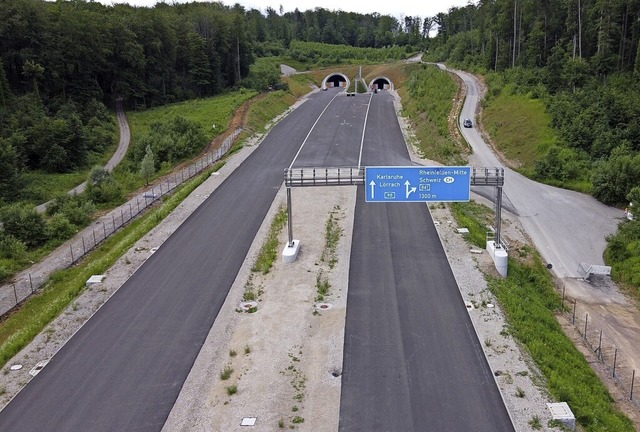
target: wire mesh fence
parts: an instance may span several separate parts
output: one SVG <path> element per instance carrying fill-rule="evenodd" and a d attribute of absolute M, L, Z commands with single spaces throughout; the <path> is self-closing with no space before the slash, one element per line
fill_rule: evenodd
<path fill-rule="evenodd" d="M 40 263 L 35 264 L 29 269 L 17 275 L 13 282 L 0 287 L 0 317 L 4 317 L 7 313 L 41 289 L 54 271 L 72 266 L 122 227 L 142 213 L 159 199 L 221 159 L 230 148 L 236 137 L 241 133 L 242 129 L 236 129 L 223 143 L 218 149 L 209 152 L 145 192 L 135 197 L 94 222 L 90 227 L 86 228 L 79 234 L 59 247 Z"/>
<path fill-rule="evenodd" d="M 576 299 L 566 296 L 564 287 L 562 289 L 562 299 L 563 305 L 562 312 L 565 317 L 576 329 L 585 344 L 596 357 L 597 361 L 602 364 L 608 372 L 608 379 L 612 380 L 623 392 L 629 400 L 640 406 L 640 398 L 637 393 L 639 385 L 636 381 L 636 370 L 630 356 L 623 352 L 606 333 L 595 325 L 586 308 L 582 306 Z"/>

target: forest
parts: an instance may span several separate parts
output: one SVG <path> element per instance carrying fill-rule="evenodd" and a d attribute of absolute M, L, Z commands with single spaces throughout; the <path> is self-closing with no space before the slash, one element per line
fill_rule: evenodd
<path fill-rule="evenodd" d="M 640 0 L 481 0 L 437 15 L 434 20 L 439 30 L 437 36 L 428 41 L 428 57 L 435 61 L 445 61 L 458 67 L 477 71 L 487 76 L 490 82 L 502 81 L 502 85 L 490 89 L 489 99 L 500 91 L 518 93 L 543 101 L 556 133 L 555 143 L 544 148 L 533 175 L 536 179 L 559 185 L 580 181 L 591 184 L 587 191 L 606 204 L 624 206 L 640 197 L 640 177 L 640 108 L 637 102 L 640 96 Z"/>
<path fill-rule="evenodd" d="M 38 170 L 51 173 L 67 173 L 95 164 L 96 157 L 115 141 L 116 128 L 108 109 L 120 98 L 127 109 L 143 109 L 173 102 L 215 95 L 240 87 L 263 91 L 280 83 L 276 62 L 256 63 L 258 57 L 288 55 L 295 60 L 320 64 L 337 63 L 348 59 L 352 52 L 350 47 L 369 48 L 370 61 L 383 61 L 405 57 L 404 46 L 419 45 L 422 40 L 417 24 L 422 20 L 404 19 L 409 25 L 405 27 L 394 17 L 329 11 L 320 8 L 303 12 L 279 13 L 269 7 L 264 14 L 256 9 L 246 10 L 239 5 L 228 7 L 219 3 L 157 4 L 154 8 L 134 7 L 124 4 L 106 6 L 96 2 L 80 0 L 49 2 L 38 0 L 2 1 L 0 13 L 0 202 L 12 202 L 26 198 L 24 173 Z M 314 43 L 345 44 L 342 48 L 327 57 Z"/>

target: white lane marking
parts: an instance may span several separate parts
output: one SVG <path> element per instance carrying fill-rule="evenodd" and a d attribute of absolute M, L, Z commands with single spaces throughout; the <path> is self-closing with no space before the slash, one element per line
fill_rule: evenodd
<path fill-rule="evenodd" d="M 289 170 L 291 170 L 297 158 L 301 152 L 309 137 L 315 127 L 324 113 L 337 96 L 341 94 L 343 92 L 338 92 L 331 100 L 326 106 L 320 114 L 312 126 L 302 143 L 298 151 L 294 157 L 289 167 Z"/>
<path fill-rule="evenodd" d="M 364 140 L 367 123 L 369 111 L 373 94 L 372 92 L 370 95 L 370 99 L 368 103 L 367 110 L 365 116 L 362 134 L 358 162 L 358 170 L 360 170 L 361 166 L 361 161 L 362 157 Z"/>

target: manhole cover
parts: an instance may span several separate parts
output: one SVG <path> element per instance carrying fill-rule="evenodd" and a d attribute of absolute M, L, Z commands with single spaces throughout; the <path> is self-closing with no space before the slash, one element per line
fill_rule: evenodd
<path fill-rule="evenodd" d="M 315 305 L 315 308 L 318 310 L 327 310 L 332 308 L 333 306 L 332 304 L 326 303 L 319 303 Z"/>
<path fill-rule="evenodd" d="M 246 302 L 241 302 L 239 305 L 240 308 L 246 311 L 250 310 L 250 309 L 258 307 L 257 306 L 257 302 L 253 301 L 244 301 Z"/>
<path fill-rule="evenodd" d="M 15 371 L 22 369 L 23 365 L 19 364 L 15 364 L 10 367 L 10 370 Z"/>

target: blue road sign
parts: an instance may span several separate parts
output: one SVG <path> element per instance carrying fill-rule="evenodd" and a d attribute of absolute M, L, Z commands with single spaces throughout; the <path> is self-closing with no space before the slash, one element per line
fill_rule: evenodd
<path fill-rule="evenodd" d="M 470 200 L 471 168 L 462 166 L 420 167 L 369 167 L 365 167 L 366 202 L 465 202 Z"/>

